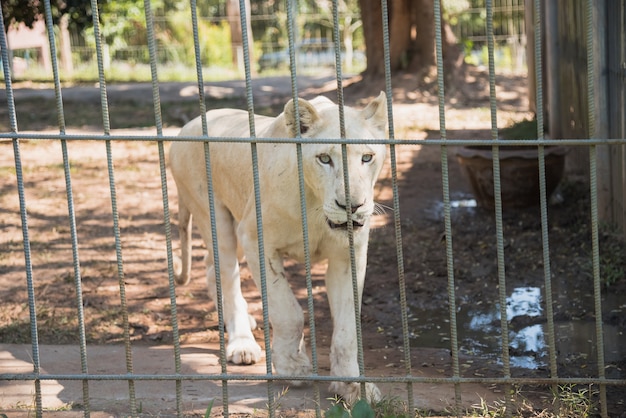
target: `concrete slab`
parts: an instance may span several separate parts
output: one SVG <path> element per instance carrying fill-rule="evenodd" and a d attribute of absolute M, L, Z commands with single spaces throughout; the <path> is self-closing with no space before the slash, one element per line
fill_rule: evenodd
<path fill-rule="evenodd" d="M 135 381 L 135 389 L 138 408 L 143 412 L 162 416 L 176 411 L 176 385 L 174 381 Z M 89 382 L 90 407 L 94 411 L 103 411 L 117 416 L 129 413 L 129 386 L 126 381 L 94 380 Z M 170 346 L 140 346 L 132 348 L 133 373 L 144 375 L 162 375 L 175 374 L 174 349 Z M 83 404 L 83 386 L 80 380 L 45 380 L 41 382 L 43 407 L 48 410 L 71 409 Z M 263 382 L 241 381 L 228 383 L 230 413 L 251 413 L 259 409 L 267 409 L 267 385 Z M 40 361 L 42 374 L 81 374 L 80 350 L 78 346 L 40 345 Z M 219 357 L 219 348 L 214 345 L 194 345 L 181 348 L 181 374 L 214 374 L 220 372 Z M 87 350 L 88 370 L 90 374 L 126 374 L 124 346 L 89 346 Z M 205 410 L 212 400 L 219 404 L 222 397 L 221 383 L 203 380 L 184 381 L 182 387 L 185 411 Z M 0 382 L 0 409 L 17 411 L 34 406 L 34 381 L 5 380 Z M 0 345 L 0 374 L 11 373 L 19 374 L 33 372 L 31 345 Z M 289 401 L 282 404 L 291 408 L 308 409 L 315 407 L 308 397 L 306 389 L 289 389 Z M 264 374 L 266 365 L 262 363 L 246 367 L 228 364 L 228 372 L 235 374 Z"/>
<path fill-rule="evenodd" d="M 42 380 L 42 403 L 46 416 L 71 417 L 82 415 L 83 387 L 81 380 Z M 88 384 L 91 417 L 127 416 L 130 412 L 129 401 L 129 386 L 127 381 L 91 380 Z M 175 381 L 143 380 L 135 382 L 137 405 L 142 416 L 173 416 L 176 411 Z M 262 381 L 230 381 L 228 385 L 228 408 L 231 416 L 264 416 L 267 410 L 268 385 Z M 183 408 L 186 414 L 202 417 L 209 403 L 214 402 L 213 413 L 222 414 L 222 382 L 206 380 L 185 380 L 182 385 Z M 10 417 L 32 416 L 34 401 L 34 381 L 10 380 L 5 379 L 0 381 L 0 411 Z M 133 369 L 136 374 L 161 376 L 175 373 L 173 346 L 150 346 L 140 345 L 132 348 Z M 39 347 L 41 374 L 81 374 L 79 346 L 43 345 Z M 181 347 L 182 374 L 220 374 L 218 344 L 194 344 Z M 110 375 L 126 373 L 126 359 L 124 347 L 119 345 L 88 346 L 87 353 L 88 370 L 90 374 Z M 287 416 L 312 416 L 315 408 L 314 391 L 311 386 L 286 388 L 279 384 L 274 384 L 275 400 L 281 411 L 288 411 Z M 0 375 L 29 373 L 33 371 L 32 350 L 30 345 L 0 344 Z M 422 409 L 441 410 L 453 404 L 454 392 L 452 385 L 416 384 L 413 389 L 416 406 Z M 482 399 L 490 401 L 498 397 L 492 390 L 479 385 L 463 385 L 463 405 L 468 407 Z M 389 398 L 406 399 L 406 385 L 401 383 L 380 384 L 383 395 Z M 267 366 L 263 363 L 249 366 L 228 365 L 228 374 L 264 374 Z M 327 383 L 319 385 L 322 411 L 330 406 L 333 395 L 327 391 Z M 444 350 L 430 351 L 427 356 L 441 356 L 442 361 L 449 361 L 449 354 Z M 368 370 L 366 374 L 376 376 L 389 376 L 390 369 Z M 417 374 L 442 377 L 437 368 L 430 370 L 417 370 Z M 326 358 L 327 353 L 320 353 L 320 374 L 328 373 L 321 357 Z M 371 355 L 386 356 L 385 349 Z"/>

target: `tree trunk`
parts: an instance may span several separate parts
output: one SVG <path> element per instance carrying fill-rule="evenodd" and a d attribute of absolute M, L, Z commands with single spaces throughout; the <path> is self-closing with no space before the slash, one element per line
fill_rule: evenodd
<path fill-rule="evenodd" d="M 237 0 L 227 0 L 226 5 L 226 9 L 230 26 L 233 65 L 243 74 L 244 70 L 243 49 L 243 33 L 241 23 L 241 17 L 239 3 Z M 245 5 L 246 21 L 250 59 L 250 63 L 254 61 L 253 55 L 253 43 L 250 16 L 250 1 L 246 0 Z M 256 73 L 256 69 L 252 66 L 251 73 Z"/>
<path fill-rule="evenodd" d="M 435 44 L 435 23 L 434 4 L 432 0 L 389 0 L 390 64 L 392 72 L 403 70 L 420 73 L 426 73 L 431 71 L 436 63 Z M 384 59 L 381 0 L 359 0 L 366 48 L 367 66 L 364 76 L 369 77 L 375 77 L 384 73 Z M 442 22 L 442 36 L 444 60 L 444 67 L 455 74 L 455 68 L 462 64 L 461 55 L 461 49 L 455 46 L 456 41 L 447 23 Z"/>
<path fill-rule="evenodd" d="M 389 13 L 390 17 L 390 62 L 392 69 L 406 68 L 412 58 L 413 50 L 411 31 L 413 24 L 411 5 L 411 0 L 391 0 Z"/>
<path fill-rule="evenodd" d="M 409 2 L 413 7 L 414 24 L 415 32 L 414 42 L 415 52 L 410 63 L 410 70 L 416 72 L 427 71 L 436 64 L 435 43 L 435 17 L 433 1 L 423 0 L 416 2 L 412 2 L 409 0 L 404 0 Z"/>
<path fill-rule="evenodd" d="M 383 38 L 382 11 L 380 0 L 359 0 L 359 4 L 361 11 L 361 16 L 363 23 L 363 31 L 366 48 L 366 54 L 367 66 L 364 75 L 367 76 L 376 77 L 384 74 L 384 61 Z"/>

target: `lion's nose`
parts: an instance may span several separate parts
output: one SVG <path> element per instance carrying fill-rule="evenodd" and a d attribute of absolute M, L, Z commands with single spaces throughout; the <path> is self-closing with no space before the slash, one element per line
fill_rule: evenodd
<path fill-rule="evenodd" d="M 362 205 L 363 207 L 363 202 L 359 204 L 351 205 L 351 212 L 354 214 Z M 336 200 L 335 201 L 336 205 L 341 208 L 341 209 L 346 210 L 346 205 L 344 204 L 342 204 Z"/>

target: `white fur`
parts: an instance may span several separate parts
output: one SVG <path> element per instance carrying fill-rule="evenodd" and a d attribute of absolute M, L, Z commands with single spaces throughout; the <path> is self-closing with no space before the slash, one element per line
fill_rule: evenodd
<path fill-rule="evenodd" d="M 331 376 L 358 376 L 357 344 L 348 233 L 345 228 L 331 228 L 330 224 L 344 224 L 347 220 L 341 145 L 308 143 L 307 138 L 340 138 L 338 107 L 326 98 L 319 97 L 309 102 L 302 99 L 298 101 L 301 125 L 303 165 L 310 251 L 313 262 L 327 259 L 326 285 L 334 327 L 331 346 Z M 303 376 L 311 374 L 311 365 L 303 341 L 303 312 L 289 286 L 283 265 L 283 258 L 288 257 L 303 261 L 304 255 L 296 144 L 257 144 L 269 317 L 273 328 L 272 355 L 275 370 L 282 375 Z M 255 324 L 248 315 L 246 302 L 241 293 L 237 247 L 241 246 L 258 288 L 260 284 L 259 247 L 250 143 L 215 142 L 210 145 L 213 188 L 225 323 L 229 338 L 227 349 L 228 360 L 238 364 L 251 364 L 260 360 L 262 352 L 251 331 Z M 191 217 L 195 218 L 209 252 L 206 261 L 210 296 L 215 300 L 217 296 L 203 143 L 175 142 L 170 150 L 170 166 L 178 188 L 179 204 L 179 225 L 182 250 L 182 269 L 176 281 L 186 284 L 190 279 L 191 242 Z M 353 209 L 354 241 L 359 307 L 365 275 L 370 216 L 374 210 L 374 185 L 385 159 L 386 147 L 380 144 L 352 144 L 347 146 L 350 198 Z M 382 93 L 363 110 L 345 107 L 345 133 L 347 138 L 370 139 L 385 138 L 387 124 L 386 96 Z M 248 113 L 240 110 L 224 109 L 210 111 L 206 114 L 209 137 L 249 137 Z M 293 100 L 277 118 L 255 116 L 256 136 L 260 138 L 296 137 L 297 128 Z M 334 382 L 330 389 L 351 403 L 360 396 L 360 384 Z M 180 136 L 202 136 L 201 119 L 197 118 L 182 128 Z M 375 385 L 367 384 L 367 394 L 371 401 L 381 397 Z"/>

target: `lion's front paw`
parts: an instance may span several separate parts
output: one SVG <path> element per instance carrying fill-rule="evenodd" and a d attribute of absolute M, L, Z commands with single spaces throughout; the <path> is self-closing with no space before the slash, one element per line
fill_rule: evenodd
<path fill-rule="evenodd" d="M 311 374 L 312 368 L 310 361 L 307 355 L 300 351 L 286 355 L 275 352 L 273 354 L 273 360 L 274 366 L 278 374 L 289 376 L 307 376 Z M 306 382 L 298 380 L 294 380 L 289 383 L 294 386 L 300 386 L 306 384 Z"/>
<path fill-rule="evenodd" d="M 262 353 L 262 349 L 253 338 L 240 337 L 229 341 L 227 348 L 227 360 L 235 364 L 253 364 L 260 360 Z"/>
<path fill-rule="evenodd" d="M 332 382 L 329 387 L 329 391 L 340 396 L 350 405 L 356 402 L 361 396 L 361 383 Z M 376 385 L 372 383 L 365 383 L 366 393 L 366 398 L 370 403 L 379 402 L 382 398 L 382 394 Z"/>

